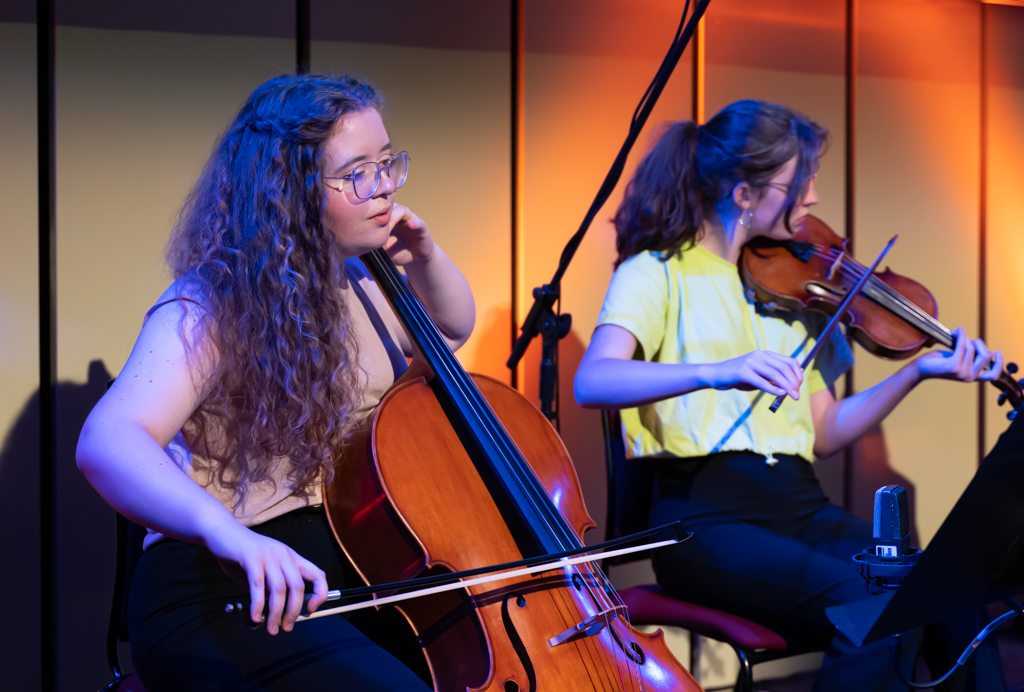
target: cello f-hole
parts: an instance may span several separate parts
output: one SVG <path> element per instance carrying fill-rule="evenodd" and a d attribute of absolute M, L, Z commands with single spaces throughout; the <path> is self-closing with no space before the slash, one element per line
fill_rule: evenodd
<path fill-rule="evenodd" d="M 537 679 L 535 670 L 526 648 L 512 621 L 509 609 L 509 601 L 514 598 L 519 608 L 525 608 L 526 600 L 523 594 L 514 591 L 507 594 L 503 600 L 501 612 L 503 624 L 507 635 L 526 673 L 529 683 L 529 692 L 537 692 Z M 504 685 L 506 691 L 519 690 L 519 684 L 512 680 L 507 680 Z M 514 684 L 514 688 L 509 686 Z"/>

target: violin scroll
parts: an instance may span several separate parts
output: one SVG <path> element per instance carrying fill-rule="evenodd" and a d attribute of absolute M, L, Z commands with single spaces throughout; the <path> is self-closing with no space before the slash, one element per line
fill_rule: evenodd
<path fill-rule="evenodd" d="M 1012 408 L 1007 413 L 1008 420 L 1014 420 L 1024 404 L 1024 379 L 1017 381 L 1011 376 L 1019 370 L 1017 364 L 1011 362 L 1006 365 L 1004 370 L 997 379 L 991 383 L 1002 391 L 997 400 L 999 407 L 1008 402 Z"/>

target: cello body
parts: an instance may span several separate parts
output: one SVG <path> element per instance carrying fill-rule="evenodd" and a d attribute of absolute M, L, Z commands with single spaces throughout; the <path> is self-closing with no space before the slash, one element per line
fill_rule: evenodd
<path fill-rule="evenodd" d="M 702 689 L 665 646 L 662 633 L 648 634 L 635 630 L 615 604 L 614 591 L 596 567 L 581 565 L 404 601 L 399 608 L 413 628 L 425 654 L 437 692 L 485 691 L 490 692 L 604 690 L 682 690 L 694 692 Z M 434 387 L 415 366 L 383 398 L 374 416 L 358 430 L 335 465 L 335 480 L 324 488 L 324 502 L 331 525 L 347 555 L 368 584 L 392 582 L 431 573 L 451 572 L 521 559 L 521 553 L 499 507 L 465 443 L 466 432 L 453 423 Z M 495 380 L 475 374 L 471 376 L 568 525 L 582 542 L 582 533 L 596 525 L 585 508 L 577 475 L 562 441 L 542 413 L 516 391 Z M 576 625 L 590 621 L 589 631 L 566 634 Z M 551 639 L 560 635 L 568 640 L 552 646 Z"/>

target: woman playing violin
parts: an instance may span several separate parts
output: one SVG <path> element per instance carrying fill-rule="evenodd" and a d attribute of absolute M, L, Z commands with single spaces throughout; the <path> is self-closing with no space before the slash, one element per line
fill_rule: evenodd
<path fill-rule="evenodd" d="M 328 587 L 341 587 L 345 560 L 326 523 L 319 488 L 331 480 L 333 455 L 356 423 L 366 418 L 412 357 L 412 344 L 357 256 L 383 246 L 399 265 L 453 348 L 467 341 L 476 315 L 469 285 L 417 216 L 394 200 L 408 173 L 409 154 L 394 151 L 380 115 L 381 96 L 372 86 L 350 78 L 306 75 L 274 78 L 255 90 L 222 137 L 188 199 L 167 250 L 175 281 L 151 308 L 128 362 L 85 422 L 76 458 L 90 482 L 117 511 L 150 529 L 129 595 L 129 627 L 133 660 L 148 690 L 316 689 L 328 682 L 354 690 L 426 690 L 419 678 L 341 618 L 322 618 L 293 629 L 308 582 L 312 584 L 311 611 L 323 603 Z M 258 622 L 266 609 L 266 632 L 249 629 L 224 612 L 224 602 L 251 601 L 250 618 Z"/>
<path fill-rule="evenodd" d="M 852 352 L 837 330 L 805 373 L 798 365 L 826 321 L 813 316 L 769 311 L 747 299 L 736 264 L 745 243 L 759 235 L 784 241 L 818 200 L 814 179 L 828 138 L 824 128 L 782 106 L 747 99 L 729 105 L 702 127 L 688 121 L 672 124 L 637 169 L 615 217 L 618 260 L 594 333 L 575 378 L 575 396 L 582 406 L 621 408 L 628 455 L 658 457 L 659 494 L 651 515 L 655 524 L 681 518 L 694 537 L 657 553 L 653 562 L 659 583 L 669 594 L 755 620 L 799 641 L 829 648 L 814 690 L 905 690 L 895 677 L 885 641 L 856 648 L 827 620 L 824 608 L 865 598 L 864 582 L 849 558 L 871 542 L 871 526 L 828 501 L 814 476 L 811 461 L 843 449 L 883 420 L 913 388 L 928 379 L 993 380 L 1002 369 L 1002 355 L 957 329 L 955 351 L 925 353 L 876 386 L 837 402 L 833 383 L 852 363 Z M 956 689 L 1004 690 L 997 650 L 990 645 L 959 678 Z M 976 632 L 972 622 L 946 623 L 952 651 L 961 652 Z M 790 396 L 776 415 L 767 410 L 776 394 Z"/>

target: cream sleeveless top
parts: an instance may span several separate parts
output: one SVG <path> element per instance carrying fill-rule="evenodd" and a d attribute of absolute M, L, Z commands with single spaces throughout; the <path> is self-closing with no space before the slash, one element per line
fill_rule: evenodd
<path fill-rule="evenodd" d="M 356 420 L 360 421 L 370 416 L 382 397 L 407 367 L 407 361 L 401 344 L 410 342 L 393 312 L 361 261 L 352 258 L 346 262 L 345 283 L 342 288 L 352 330 L 357 345 L 358 369 L 362 386 L 362 396 L 354 413 Z M 178 467 L 218 500 L 245 526 L 255 526 L 295 509 L 323 504 L 319 483 L 304 491 L 296 489 L 288 474 L 291 464 L 287 458 L 279 458 L 267 482 L 252 485 L 247 492 L 243 503 L 237 506 L 235 493 L 218 482 L 218 465 L 192 453 L 180 432 L 164 450 Z M 150 530 L 144 541 L 144 549 L 163 539 L 163 534 Z M 146 317 L 160 307 L 170 301 L 164 301 L 151 308 Z"/>

